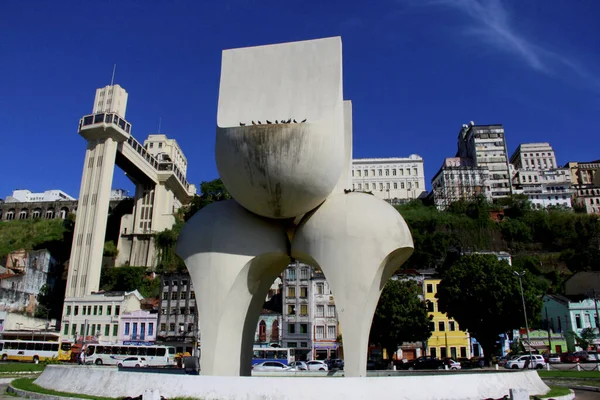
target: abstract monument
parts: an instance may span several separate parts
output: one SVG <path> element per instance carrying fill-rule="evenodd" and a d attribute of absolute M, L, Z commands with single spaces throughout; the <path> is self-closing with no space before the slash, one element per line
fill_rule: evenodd
<path fill-rule="evenodd" d="M 411 234 L 401 215 L 390 205 L 370 194 L 351 191 L 352 117 L 351 102 L 343 100 L 341 38 L 323 39 L 223 51 L 217 119 L 216 160 L 221 178 L 234 199 L 212 204 L 196 213 L 184 227 L 176 249 L 187 265 L 197 294 L 202 346 L 201 375 L 249 376 L 251 371 L 252 347 L 260 310 L 269 287 L 293 258 L 321 268 L 333 290 L 343 337 L 346 376 L 365 376 L 370 325 L 381 292 L 386 282 L 412 253 L 413 245 Z"/>

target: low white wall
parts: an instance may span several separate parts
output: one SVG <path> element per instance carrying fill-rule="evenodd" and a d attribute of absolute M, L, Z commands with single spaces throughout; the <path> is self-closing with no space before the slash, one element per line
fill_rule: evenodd
<path fill-rule="evenodd" d="M 165 398 L 180 397 L 194 397 L 208 400 L 217 399 L 271 400 L 280 399 L 304 400 L 321 398 L 340 399 L 410 399 L 479 400 L 487 398 L 500 398 L 509 393 L 509 389 L 527 389 L 530 395 L 546 393 L 549 389 L 539 377 L 536 371 L 472 373 L 447 373 L 421 375 L 413 374 L 398 377 L 330 378 L 274 376 L 263 377 L 198 376 L 128 372 L 106 367 L 49 365 L 35 383 L 45 388 L 66 392 L 111 397 L 140 396 L 147 389 L 157 389 Z"/>

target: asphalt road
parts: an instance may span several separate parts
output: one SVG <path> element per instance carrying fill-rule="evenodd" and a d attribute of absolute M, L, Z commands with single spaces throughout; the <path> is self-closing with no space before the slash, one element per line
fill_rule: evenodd
<path fill-rule="evenodd" d="M 575 398 L 578 400 L 596 400 L 600 399 L 600 394 L 599 392 L 581 391 L 575 391 Z"/>

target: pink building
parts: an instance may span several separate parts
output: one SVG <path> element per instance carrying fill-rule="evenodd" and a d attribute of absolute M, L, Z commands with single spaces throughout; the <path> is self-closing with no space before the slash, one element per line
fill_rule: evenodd
<path fill-rule="evenodd" d="M 142 344 L 142 342 L 153 343 L 156 341 L 156 333 L 158 313 L 144 310 L 138 310 L 130 313 L 122 314 L 120 318 L 119 331 L 119 342 L 126 344 L 133 344 L 133 342 Z"/>

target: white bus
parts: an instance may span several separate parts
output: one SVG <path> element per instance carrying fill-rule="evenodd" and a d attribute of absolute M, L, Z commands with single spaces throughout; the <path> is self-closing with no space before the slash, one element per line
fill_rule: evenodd
<path fill-rule="evenodd" d="M 144 357 L 148 366 L 172 366 L 176 365 L 175 354 L 175 347 L 155 345 L 157 346 L 115 345 L 87 344 L 85 350 L 85 363 L 99 365 L 116 365 L 121 361 L 130 356 L 137 356 Z"/>
<path fill-rule="evenodd" d="M 37 363 L 44 360 L 51 359 L 66 361 L 70 361 L 71 351 L 71 344 L 67 342 L 62 343 L 49 341 L 5 340 L 0 340 L 0 359 L 3 361 L 15 360 L 13 361 L 30 361 Z"/>

